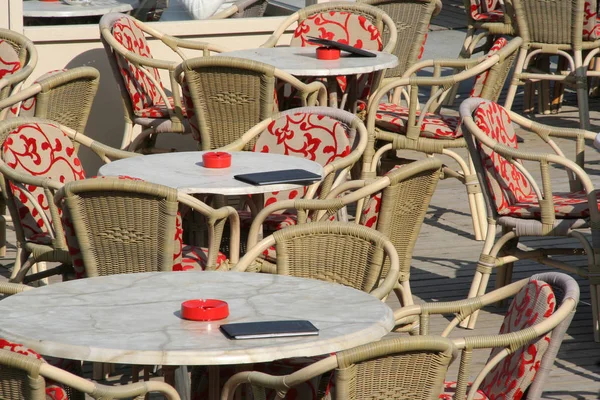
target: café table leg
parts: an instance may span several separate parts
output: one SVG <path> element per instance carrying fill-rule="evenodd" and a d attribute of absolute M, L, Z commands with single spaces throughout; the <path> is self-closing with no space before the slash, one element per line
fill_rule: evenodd
<path fill-rule="evenodd" d="M 219 400 L 220 394 L 220 381 L 219 383 L 220 375 L 220 370 L 219 366 L 208 366 L 208 373 L 209 393 L 208 400 Z"/>
<path fill-rule="evenodd" d="M 329 97 L 329 107 L 338 108 L 338 95 L 337 97 L 338 84 L 335 76 L 331 76 L 333 77 L 327 77 L 326 82 L 327 80 L 327 89 Z"/>

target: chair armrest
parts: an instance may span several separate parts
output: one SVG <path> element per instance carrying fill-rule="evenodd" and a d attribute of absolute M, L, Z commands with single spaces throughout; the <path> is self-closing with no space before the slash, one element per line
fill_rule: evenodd
<path fill-rule="evenodd" d="M 29 290 L 34 289 L 34 288 L 30 286 L 17 283 L 4 282 L 0 282 L 0 294 L 6 295 L 6 296 L 15 294 L 23 292 Z"/>

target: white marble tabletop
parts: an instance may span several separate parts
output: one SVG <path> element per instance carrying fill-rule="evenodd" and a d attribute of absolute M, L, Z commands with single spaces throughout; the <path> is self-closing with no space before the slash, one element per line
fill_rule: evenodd
<path fill-rule="evenodd" d="M 127 12 L 132 10 L 138 6 L 139 0 L 96 0 L 82 1 L 81 4 L 68 4 L 61 1 L 48 1 L 31 0 L 23 2 L 23 15 L 26 17 L 77 17 L 102 15 L 112 12 Z"/>
<path fill-rule="evenodd" d="M 326 354 L 378 340 L 393 328 L 393 313 L 389 307 L 373 296 L 345 286 L 316 280 L 266 274 L 204 271 L 200 272 L 166 272 L 131 274 L 82 279 L 51 285 L 14 295 L 0 302 L 0 337 L 21 343 L 44 355 L 99 362 L 158 365 L 215 365 L 263 362 L 290 357 Z M 240 340 L 228 340 L 219 330 L 220 325 L 226 323 L 291 319 L 307 319 L 320 330 L 318 336 Z M 181 302 L 197 298 L 214 298 L 228 301 L 231 316 L 221 321 L 203 322 L 182 320 L 179 313 Z"/>
<path fill-rule="evenodd" d="M 344 51 L 338 60 L 317 60 L 315 47 L 276 47 L 272 48 L 262 48 L 232 51 L 218 54 L 218 56 L 229 56 L 254 60 L 268 64 L 296 76 L 330 76 L 351 75 L 374 72 L 397 66 L 398 60 L 395 55 L 376 51 L 377 57 L 360 57 L 352 56 Z"/>
<path fill-rule="evenodd" d="M 99 174 L 105 176 L 112 176 L 125 175 L 142 179 L 146 181 L 171 187 L 186 193 L 204 193 L 228 195 L 257 194 L 297 188 L 302 186 L 297 184 L 281 184 L 257 186 L 245 183 L 234 179 L 234 175 L 240 174 L 291 169 L 303 169 L 318 174 L 322 176 L 322 166 L 316 162 L 302 158 L 269 153 L 249 152 L 232 152 L 232 165 L 228 168 L 219 169 L 205 168 L 202 163 L 202 154 L 205 152 L 197 151 L 195 152 L 176 152 L 133 157 L 112 162 L 102 166 L 99 170 Z"/>

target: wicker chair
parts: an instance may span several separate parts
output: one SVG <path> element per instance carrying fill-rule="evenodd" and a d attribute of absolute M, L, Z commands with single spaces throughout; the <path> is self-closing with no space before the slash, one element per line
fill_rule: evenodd
<path fill-rule="evenodd" d="M 37 63 L 37 52 L 33 43 L 29 39 L 22 35 L 10 30 L 0 28 L 0 66 L 0 101 L 17 91 L 25 80 L 30 76 Z M 0 120 L 4 119 L 7 111 L 0 111 Z"/>
<path fill-rule="evenodd" d="M 587 76 L 600 76 L 600 72 L 588 69 L 591 60 L 600 52 L 600 39 L 595 27 L 598 23 L 596 19 L 596 1 L 580 0 L 553 2 L 549 2 L 538 0 L 513 0 L 518 30 L 523 40 L 505 103 L 507 109 L 511 108 L 518 86 L 533 80 L 550 80 L 572 84 L 576 85 L 580 122 L 580 128 L 589 129 L 589 112 L 587 86 Z M 568 60 L 569 74 L 553 74 L 535 69 L 534 60 L 538 57 L 546 55 L 558 55 Z"/>
<path fill-rule="evenodd" d="M 594 187 L 591 180 L 579 164 L 566 158 L 555 143 L 551 140 L 552 136 L 576 139 L 577 162 L 583 164 L 584 139 L 594 139 L 595 133 L 574 129 L 556 128 L 532 122 L 489 101 L 475 98 L 463 102 L 460 110 L 463 121 L 463 129 L 485 198 L 488 214 L 489 232 L 495 232 L 498 225 L 503 228 L 500 237 L 489 234 L 484 245 L 468 297 L 481 296 L 485 291 L 492 270 L 498 267 L 497 288 L 511 281 L 513 261 L 529 259 L 588 278 L 590 285 L 595 340 L 600 342 L 600 259 L 597 247 L 600 223 L 600 215 Z M 567 236 L 579 240 L 581 249 L 551 247 L 528 250 L 516 248 L 521 236 Z M 525 152 L 518 150 L 515 131 L 512 122 L 539 135 L 558 154 L 550 154 L 539 152 Z M 553 191 L 550 176 L 550 164 L 561 166 L 567 170 L 571 191 L 563 192 Z M 561 254 L 586 254 L 588 262 L 587 267 L 575 267 L 553 257 Z M 539 186 L 520 160 L 539 164 L 543 183 Z M 579 229 L 591 227 L 592 239 L 590 243 Z M 462 324 L 472 328 L 475 323 L 476 313 Z"/>
<path fill-rule="evenodd" d="M 158 392 L 170 400 L 180 400 L 179 396 L 173 387 L 163 382 L 149 381 L 120 386 L 106 386 L 85 379 L 46 363 L 40 356 L 28 350 L 28 355 L 22 354 L 22 347 L 18 353 L 0 348 L 0 398 L 7 400 L 19 400 L 23 399 L 42 400 L 49 398 L 53 400 L 66 399 L 65 391 L 59 384 L 72 389 L 90 396 L 95 399 L 121 399 L 142 396 L 151 392 Z M 55 382 L 50 386 L 49 381 Z"/>
<path fill-rule="evenodd" d="M 499 334 L 482 336 L 476 335 L 460 338 L 453 335 L 453 341 L 461 351 L 461 359 L 457 382 L 445 382 L 445 393 L 439 398 L 444 400 L 459 399 L 515 399 L 519 398 L 531 400 L 540 398 L 544 387 L 544 383 L 552 367 L 564 336 L 574 315 L 579 298 L 579 287 L 573 278 L 561 273 L 550 272 L 535 275 L 476 298 L 451 302 L 427 303 L 415 305 L 396 310 L 395 317 L 399 320 L 419 316 L 421 323 L 421 334 L 427 335 L 430 316 L 438 314 L 456 314 L 454 318 L 442 333 L 442 337 L 447 337 L 462 320 L 483 307 L 504 299 L 514 296 L 503 321 Z M 492 349 L 487 362 L 471 385 L 469 379 L 473 349 Z"/>
<path fill-rule="evenodd" d="M 208 56 L 212 52 L 221 52 L 222 48 L 206 43 L 180 39 L 165 34 L 129 16 L 118 13 L 104 14 L 100 21 L 101 39 L 106 51 L 116 80 L 120 88 L 125 114 L 125 128 L 121 148 L 133 151 L 151 152 L 156 142 L 156 135 L 162 133 L 189 133 L 189 127 L 185 126 L 185 109 L 182 104 L 179 88 L 176 81 L 174 71 L 179 62 L 154 59 L 146 39 L 146 34 L 158 40 L 170 48 L 183 60 L 187 58 L 182 49 L 189 49 L 201 51 L 203 56 Z M 168 72 L 170 79 L 168 90 L 166 90 L 159 74 L 160 69 Z M 141 133 L 134 137 L 132 127 L 137 124 L 142 127 Z M 166 95 L 169 89 L 173 96 Z"/>
<path fill-rule="evenodd" d="M 294 24 L 298 25 L 295 30 L 289 45 L 301 47 L 310 46 L 317 46 L 308 42 L 308 36 L 315 36 L 338 41 L 366 49 L 393 53 L 396 48 L 398 36 L 395 23 L 383 10 L 369 5 L 350 2 L 330 2 L 308 6 L 298 11 L 287 18 L 261 47 L 275 47 L 282 35 Z M 383 74 L 379 73 L 351 77 L 353 81 L 348 81 L 346 76 L 341 76 L 327 80 L 330 105 L 344 107 L 346 100 L 338 104 L 338 92 L 345 94 L 352 94 L 351 102 L 357 105 L 356 100 L 366 101 L 372 87 L 377 87 Z M 353 91 L 346 91 L 347 86 Z M 354 104 L 350 104 L 354 110 Z M 366 21 L 361 20 L 366 17 Z"/>
<path fill-rule="evenodd" d="M 472 94 L 495 100 L 499 95 L 521 41 L 518 37 L 509 41 L 501 38 L 487 55 L 478 59 L 436 60 L 424 61 L 413 66 L 406 75 L 428 67 L 434 67 L 434 77 L 407 77 L 399 79 L 381 87 L 370 99 L 367 115 L 367 129 L 370 135 L 370 141 L 363 158 L 363 178 L 375 176 L 375 146 L 377 141 L 387 143 L 377 151 L 384 152 L 391 149 L 400 150 L 413 150 L 431 154 L 444 154 L 454 159 L 459 165 L 461 171 L 457 173 L 446 168 L 447 176 L 457 178 L 465 183 L 472 215 L 475 238 L 482 241 L 485 237 L 486 229 L 483 203 L 473 167 L 452 149 L 466 147 L 459 124 L 459 117 L 439 114 L 439 110 L 446 94 L 453 84 L 475 77 Z M 410 93 L 407 106 L 397 103 L 380 103 L 390 90 L 405 89 Z M 423 108 L 419 106 L 419 88 L 430 87 L 432 92 Z M 464 69 L 456 75 L 440 76 L 442 67 L 452 67 Z"/>
<path fill-rule="evenodd" d="M 84 132 L 91 109 L 99 84 L 100 73 L 93 67 L 79 67 L 68 70 L 58 70 L 49 72 L 36 79 L 31 86 L 18 92 L 7 98 L 0 101 L 0 111 L 8 107 L 12 107 L 11 114 L 26 117 L 37 117 L 52 120 L 78 132 Z"/>
<path fill-rule="evenodd" d="M 385 78 L 381 84 L 384 84 L 391 79 L 402 77 L 409 68 L 420 60 L 422 56 L 428 33 L 428 29 L 432 18 L 439 14 L 442 8 L 442 4 L 441 0 L 358 0 L 357 3 L 371 5 L 381 9 L 393 19 L 397 30 L 397 41 L 395 47 L 390 52 L 398 57 L 399 65 L 385 71 Z M 382 39 L 384 43 L 389 42 L 390 30 L 384 30 L 382 34 Z"/>
<path fill-rule="evenodd" d="M 130 178 L 116 177 L 105 177 L 68 182 L 54 196 L 55 204 L 62 208 L 67 242 L 77 276 L 93 277 L 124 273 L 210 269 L 226 269 L 226 256 L 218 252 L 225 221 L 230 221 L 230 262 L 237 264 L 239 252 L 239 221 L 236 210 L 228 206 L 216 210 L 187 194 L 180 193 L 175 189 Z M 190 212 L 197 212 L 206 217 L 208 230 L 208 249 L 183 245 L 181 221 L 178 211 L 180 205 L 188 207 Z"/>
<path fill-rule="evenodd" d="M 311 221 L 327 221 L 338 211 L 349 204 L 358 203 L 355 221 L 367 227 L 376 229 L 391 240 L 400 258 L 399 278 L 394 290 L 402 306 L 414 304 L 410 286 L 410 270 L 413 250 L 428 207 L 441 173 L 441 161 L 431 158 L 418 161 L 394 169 L 384 176 L 373 180 L 350 181 L 340 185 L 332 190 L 327 199 L 317 200 L 284 200 L 269 205 L 259 212 L 252 224 L 249 233 L 247 248 L 252 249 L 259 240 L 261 226 L 264 220 L 274 212 L 281 210 L 297 210 L 299 225 Z M 262 257 L 257 259 L 252 268 L 263 272 L 276 273 L 277 267 L 276 249 L 272 246 L 263 251 Z M 365 206 L 361 207 L 361 199 L 368 199 Z M 389 269 L 389 260 L 385 260 L 385 269 Z M 408 330 L 413 328 L 408 324 L 401 330 Z"/>
<path fill-rule="evenodd" d="M 261 205 L 256 203 L 253 196 L 253 202 L 249 204 L 252 208 L 251 212 L 239 211 L 243 227 L 249 228 L 257 211 L 267 205 L 291 198 L 313 198 L 317 193 L 324 198 L 330 190 L 345 179 L 353 165 L 360 160 L 367 143 L 367 132 L 361 120 L 349 112 L 328 107 L 305 107 L 290 110 L 277 114 L 257 124 L 236 141 L 220 149 L 226 151 L 238 151 L 246 149 L 252 149 L 257 152 L 264 152 L 282 154 L 310 159 L 323 165 L 323 179 L 320 183 L 311 185 L 303 190 L 281 191 L 264 195 Z M 296 214 L 283 211 L 279 213 L 267 216 L 264 222 L 266 232 L 272 232 L 286 226 L 295 224 Z"/>
<path fill-rule="evenodd" d="M 271 117 L 278 110 L 275 86 L 276 80 L 281 80 L 289 84 L 298 91 L 303 106 L 324 105 L 326 104 L 326 89 L 321 82 L 303 83 L 289 74 L 269 65 L 247 59 L 220 57 L 198 58 L 183 61 L 176 71 L 184 90 L 184 98 L 189 120 L 194 138 L 199 142 L 199 150 L 209 150 L 226 146 L 240 138 L 247 131 L 263 120 Z M 249 141 L 243 150 L 251 150 L 253 144 Z"/>
<path fill-rule="evenodd" d="M 209 19 L 241 18 L 246 18 L 263 17 L 269 3 L 265 0 L 240 0 L 235 2 L 229 7 L 219 12 L 212 15 Z"/>
<path fill-rule="evenodd" d="M 257 393 L 264 395 L 264 388 L 276 390 L 276 399 L 284 399 L 287 392 L 304 382 L 330 371 L 334 371 L 334 383 L 333 398 L 343 400 L 374 398 L 409 400 L 438 400 L 448 367 L 457 355 L 456 348 L 449 339 L 438 337 L 398 337 L 391 339 L 387 339 L 339 352 L 314 363 L 289 375 L 275 376 L 253 371 L 249 371 L 238 373 L 228 380 L 224 387 L 221 399 L 233 400 L 237 386 L 244 384 L 251 384 Z"/>
<path fill-rule="evenodd" d="M 82 179 L 85 175 L 76 151 L 77 145 L 83 145 L 91 150 L 105 162 L 115 159 L 137 155 L 103 145 L 76 131 L 44 119 L 19 117 L 0 122 L 0 143 L 3 143 L 0 168 L 3 178 L 0 182 L 2 192 L 11 214 L 17 239 L 17 255 L 11 279 L 19 281 L 24 280 L 24 274 L 34 263 L 46 261 L 72 265 L 65 239 L 59 213 L 52 201 L 53 192 L 70 180 Z M 64 268 L 58 267 L 48 273 L 62 273 L 68 270 Z"/>

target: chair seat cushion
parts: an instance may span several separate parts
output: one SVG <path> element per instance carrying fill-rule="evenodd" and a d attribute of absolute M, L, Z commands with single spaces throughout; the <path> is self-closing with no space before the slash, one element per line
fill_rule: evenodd
<path fill-rule="evenodd" d="M 135 110 L 135 114 L 137 117 L 152 118 L 169 118 L 169 108 L 173 109 L 174 105 L 174 101 L 172 97 L 169 97 L 170 108 L 165 105 L 163 101 L 161 101 L 151 107 L 145 108 L 139 110 Z M 186 115 L 186 111 L 185 106 L 182 105 L 182 112 L 185 117 Z"/>
<path fill-rule="evenodd" d="M 434 139 L 454 139 L 462 137 L 462 133 L 458 128 L 460 124 L 460 117 L 445 116 L 432 113 L 426 113 L 421 129 L 421 136 Z M 376 126 L 385 130 L 398 133 L 405 134 L 408 120 L 409 108 L 392 103 L 382 103 L 379 106 L 376 116 Z M 417 110 L 417 119 L 421 113 Z"/>
<path fill-rule="evenodd" d="M 553 198 L 555 214 L 556 218 L 562 219 L 571 218 L 588 218 L 590 214 L 587 198 L 584 191 L 576 192 L 555 192 Z M 541 218 L 541 209 L 535 194 L 530 194 L 521 201 L 508 206 L 499 210 L 499 215 L 523 218 L 528 218 L 537 219 Z"/>
<path fill-rule="evenodd" d="M 183 244 L 181 262 L 173 265 L 173 271 L 201 270 L 205 270 L 207 265 L 207 261 L 208 249 L 204 247 L 195 246 Z M 227 258 L 225 254 L 219 252 L 217 256 L 217 270 Z"/>
<path fill-rule="evenodd" d="M 268 232 L 273 232 L 284 228 L 290 226 L 296 225 L 297 221 L 297 215 L 287 212 L 279 214 L 271 214 L 264 220 L 263 225 L 263 229 Z M 240 223 L 242 228 L 249 228 L 253 220 L 253 218 L 250 211 L 240 210 L 238 212 L 240 219 Z"/>
<path fill-rule="evenodd" d="M 474 20 L 478 21 L 479 22 L 500 22 L 503 20 L 504 14 L 502 10 L 493 10 L 489 11 L 480 13 L 472 14 Z"/>
<path fill-rule="evenodd" d="M 454 394 L 455 396 L 457 382 L 453 381 L 446 381 L 444 384 L 444 390 L 442 394 L 441 393 L 439 399 L 446 400 L 454 400 Z M 488 396 L 487 396 L 480 390 L 478 390 L 474 397 L 474 400 L 488 400 Z M 469 387 L 470 387 L 471 383 L 468 383 Z"/>
<path fill-rule="evenodd" d="M 78 361 L 52 357 L 42 358 L 42 356 L 36 352 L 20 344 L 8 341 L 0 338 L 0 349 L 2 349 L 44 361 L 55 367 L 63 369 L 76 375 L 81 375 L 81 363 Z M 67 400 L 68 396 L 66 391 L 63 387 L 48 379 L 46 379 L 46 386 L 45 391 L 47 400 Z"/>
<path fill-rule="evenodd" d="M 43 245 L 52 245 L 52 238 L 49 232 L 41 232 L 31 235 L 27 240 L 27 241 L 33 243 Z"/>

